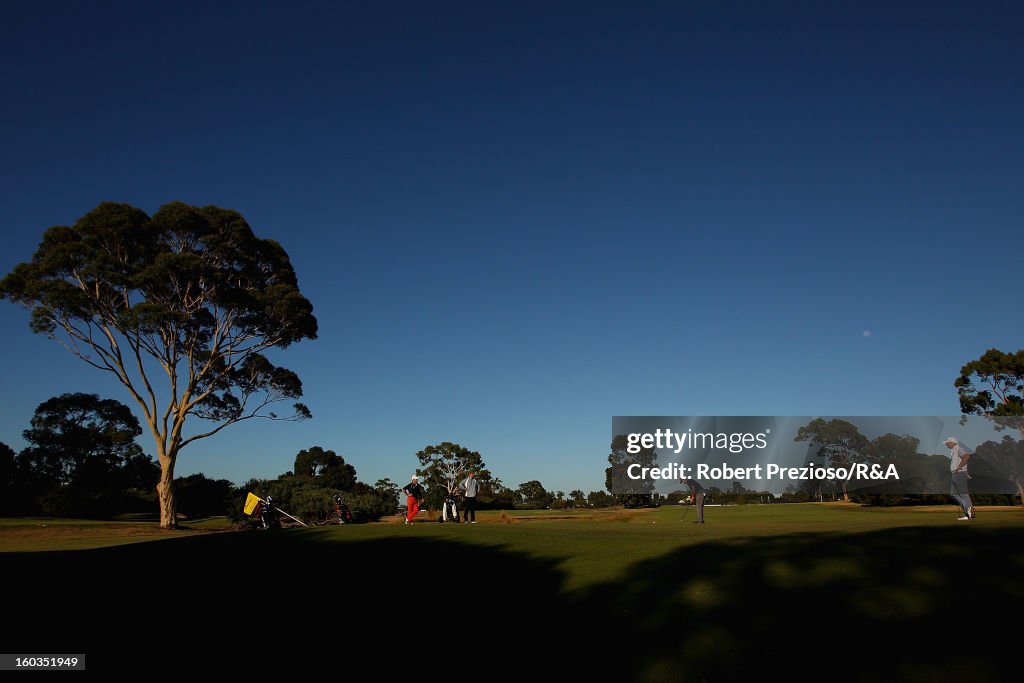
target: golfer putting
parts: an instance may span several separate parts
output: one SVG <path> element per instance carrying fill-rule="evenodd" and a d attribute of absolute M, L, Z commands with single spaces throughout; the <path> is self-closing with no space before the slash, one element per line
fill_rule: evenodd
<path fill-rule="evenodd" d="M 975 519 L 975 510 L 969 495 L 968 485 L 969 475 L 967 466 L 972 456 L 959 442 L 957 438 L 950 436 L 945 439 L 944 443 L 951 451 L 951 496 L 956 500 L 963 510 L 963 515 L 958 517 L 958 521 L 970 521 Z"/>
<path fill-rule="evenodd" d="M 696 507 L 697 518 L 692 522 L 695 524 L 704 524 L 704 504 L 706 492 L 704 488 L 694 478 L 680 480 L 680 482 L 687 485 L 690 490 L 690 503 Z"/>

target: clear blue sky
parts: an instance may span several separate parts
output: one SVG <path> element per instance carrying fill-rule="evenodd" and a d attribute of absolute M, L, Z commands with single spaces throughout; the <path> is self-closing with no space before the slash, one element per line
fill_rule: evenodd
<path fill-rule="evenodd" d="M 183 451 L 178 470 L 242 480 L 289 470 L 298 449 L 318 444 L 346 455 L 363 480 L 408 478 L 419 447 L 449 439 L 481 451 L 492 470 L 509 485 L 538 477 L 549 489 L 600 489 L 614 414 L 956 414 L 954 379 L 960 366 L 990 348 L 1021 349 L 1020 256 L 1024 169 L 1023 8 L 1013 2 L 770 2 L 557 3 L 559 2 L 300 3 L 298 8 L 256 3 L 6 3 L 0 30 L 0 222 L 4 238 L 0 271 L 29 258 L 46 226 L 70 223 L 103 200 L 125 201 L 151 212 L 172 199 L 241 210 L 259 235 L 281 241 L 320 320 L 320 340 L 297 345 L 278 359 L 301 375 L 314 419 L 302 424 L 242 424 Z M 2 301 L 0 439 L 18 449 L 35 405 L 65 390 L 98 392 L 127 402 L 127 396 L 55 344 L 29 332 L 26 312 Z"/>

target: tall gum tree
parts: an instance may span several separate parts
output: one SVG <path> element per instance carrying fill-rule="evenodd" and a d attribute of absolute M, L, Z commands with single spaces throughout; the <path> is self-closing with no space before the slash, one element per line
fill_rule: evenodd
<path fill-rule="evenodd" d="M 825 420 L 821 418 L 816 418 L 798 430 L 794 442 L 811 441 L 819 445 L 818 455 L 823 456 L 831 466 L 846 468 L 857 462 L 871 461 L 872 457 L 868 439 L 862 435 L 854 424 L 840 419 Z M 844 502 L 849 502 L 848 482 L 846 478 L 839 478 Z"/>
<path fill-rule="evenodd" d="M 0 282 L 0 297 L 25 306 L 31 313 L 31 329 L 58 341 L 83 362 L 118 379 L 138 405 L 154 441 L 162 475 L 157 487 L 162 528 L 175 528 L 174 468 L 180 450 L 233 424 L 250 419 L 297 420 L 311 417 L 306 405 L 296 402 L 287 416 L 270 411 L 271 404 L 302 397 L 302 384 L 296 373 L 271 363 L 264 352 L 316 337 L 317 325 L 311 304 L 302 294 L 287 253 L 276 241 L 257 238 L 239 212 L 212 206 L 198 207 L 176 202 L 163 206 L 152 216 L 130 205 L 106 202 L 70 225 L 48 228 L 31 261 L 20 264 Z M 184 427 L 191 417 L 207 421 L 201 429 L 187 433 Z"/>

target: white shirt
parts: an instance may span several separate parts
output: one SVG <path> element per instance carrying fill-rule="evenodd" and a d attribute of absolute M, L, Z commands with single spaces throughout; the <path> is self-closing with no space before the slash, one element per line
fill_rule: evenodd
<path fill-rule="evenodd" d="M 958 444 L 951 451 L 951 463 L 950 468 L 951 472 L 955 472 L 965 458 L 970 455 L 963 447 Z M 967 468 L 965 465 L 961 470 L 962 472 L 966 472 Z"/>

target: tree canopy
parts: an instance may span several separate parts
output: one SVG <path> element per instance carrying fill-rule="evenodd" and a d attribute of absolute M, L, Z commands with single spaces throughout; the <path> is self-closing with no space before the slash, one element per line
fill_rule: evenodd
<path fill-rule="evenodd" d="M 794 441 L 811 441 L 819 445 L 818 455 L 823 457 L 833 466 L 846 467 L 856 462 L 870 459 L 870 453 L 868 449 L 869 441 L 852 423 L 839 419 L 825 420 L 821 418 L 815 418 L 806 425 L 799 428 Z M 840 479 L 844 500 L 849 501 L 847 479 Z"/>
<path fill-rule="evenodd" d="M 518 495 L 524 507 L 543 508 L 550 506 L 554 499 L 554 496 L 544 488 L 540 481 L 536 480 L 520 483 L 517 490 Z"/>
<path fill-rule="evenodd" d="M 112 399 L 102 399 L 95 394 L 69 393 L 43 401 L 36 409 L 28 429 L 22 433 L 29 445 L 16 457 L 14 477 L 18 485 L 17 504 L 25 510 L 37 509 L 56 514 L 108 515 L 138 500 L 138 491 L 151 491 L 159 478 L 159 468 L 134 440 L 142 431 L 138 420 L 126 405 Z"/>
<path fill-rule="evenodd" d="M 616 500 L 627 505 L 645 505 L 650 501 L 655 489 L 655 482 L 651 479 L 633 479 L 628 476 L 629 465 L 637 464 L 643 469 L 657 466 L 657 451 L 653 448 L 640 448 L 638 453 L 629 453 L 628 437 L 624 433 L 613 437 L 610 448 L 611 452 L 608 457 L 609 467 L 605 469 L 605 489 L 615 495 Z"/>
<path fill-rule="evenodd" d="M 443 442 L 436 445 L 429 445 L 416 454 L 420 464 L 416 472 L 429 490 L 443 489 L 448 492 L 453 492 L 465 476 L 472 471 L 475 477 L 483 484 L 491 479 L 491 474 L 487 469 L 480 453 L 451 442 Z"/>
<path fill-rule="evenodd" d="M 321 486 L 347 491 L 353 487 L 357 479 L 357 474 L 355 468 L 332 450 L 326 450 L 319 446 L 315 446 L 299 452 L 296 457 L 294 467 L 295 476 L 319 477 Z"/>
<path fill-rule="evenodd" d="M 11 502 L 10 495 L 15 483 L 15 452 L 9 446 L 4 443 L 0 442 L 0 513 L 8 511 L 11 507 Z"/>
<path fill-rule="evenodd" d="M 1000 417 L 1024 417 L 1024 349 L 1013 353 L 1005 353 L 997 349 L 989 349 L 978 359 L 965 364 L 953 385 L 957 388 L 962 413 Z"/>
<path fill-rule="evenodd" d="M 302 383 L 294 372 L 274 365 L 264 352 L 316 337 L 317 325 L 310 303 L 302 294 L 286 251 L 276 241 L 257 238 L 240 213 L 214 206 L 198 207 L 178 202 L 165 205 L 152 216 L 131 205 L 105 202 L 71 225 L 48 228 L 32 260 L 18 265 L 0 283 L 0 296 L 25 306 L 31 313 L 31 329 L 58 341 L 85 363 L 116 378 L 138 404 L 154 440 L 162 471 L 159 487 L 162 526 L 174 527 L 173 469 L 179 449 L 237 422 L 254 418 L 303 419 L 311 415 L 304 405 L 296 401 L 289 414 L 281 416 L 267 408 L 273 403 L 302 396 Z M 190 416 L 212 421 L 210 428 L 189 434 L 184 428 Z"/>
<path fill-rule="evenodd" d="M 23 469 L 56 484 L 67 484 L 79 479 L 88 472 L 101 476 L 128 463 L 134 458 L 145 457 L 135 438 L 143 432 L 138 420 L 126 405 L 112 399 L 101 399 L 97 394 L 68 393 L 49 399 L 38 406 L 31 420 L 31 428 L 23 432 L 23 436 L 30 445 L 19 456 Z"/>
<path fill-rule="evenodd" d="M 992 465 L 997 471 L 1007 477 L 1015 485 L 1024 505 L 1024 440 L 1016 439 L 1009 435 L 1005 435 L 1000 441 L 988 441 L 978 446 L 975 454 L 977 458 Z"/>
<path fill-rule="evenodd" d="M 993 348 L 988 350 L 979 358 L 964 365 L 954 383 L 957 389 L 962 413 L 966 415 L 981 415 L 991 420 L 998 431 L 1009 428 L 1017 430 L 1022 440 L 1015 440 L 1007 436 L 999 442 L 987 442 L 977 449 L 977 455 L 1003 473 L 1016 485 L 1022 507 L 1024 504 L 1024 415 L 1024 349 L 1009 354 Z"/>

